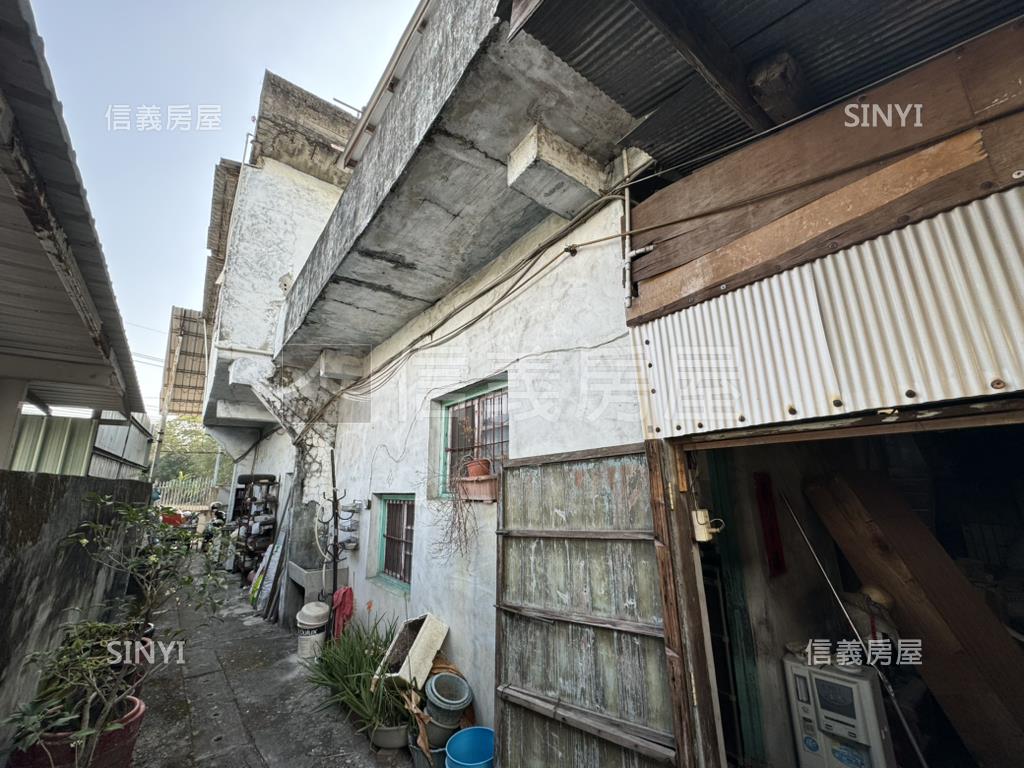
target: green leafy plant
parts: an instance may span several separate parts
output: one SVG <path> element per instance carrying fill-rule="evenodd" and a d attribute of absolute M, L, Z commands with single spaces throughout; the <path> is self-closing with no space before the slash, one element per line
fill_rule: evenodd
<path fill-rule="evenodd" d="M 358 623 L 349 624 L 341 636 L 324 644 L 321 655 L 307 666 L 311 683 L 326 690 L 329 695 L 327 705 L 338 703 L 350 711 L 361 723 L 361 730 L 403 725 L 410 721 L 406 706 L 406 686 L 396 678 L 382 678 L 375 686 L 373 678 L 397 631 L 397 622 L 379 615 L 374 621 L 365 625 Z"/>
<path fill-rule="evenodd" d="M 124 727 L 118 721 L 131 710 L 130 697 L 136 693 L 147 676 L 160 666 L 155 664 L 139 665 L 112 657 L 109 644 L 139 639 L 135 623 L 82 622 L 65 626 L 63 640 L 55 649 L 33 653 L 25 661 L 40 668 L 41 675 L 35 698 L 3 721 L 16 727 L 12 749 L 26 751 L 37 745 L 50 755 L 44 736 L 70 732 L 70 745 L 75 751 L 76 765 L 88 766 L 103 734 Z"/>
<path fill-rule="evenodd" d="M 164 517 L 171 509 L 116 502 L 110 498 L 93 495 L 85 500 L 96 508 L 95 520 L 110 519 L 110 522 L 87 522 L 68 537 L 66 544 L 81 546 L 93 560 L 112 571 L 128 575 L 136 599 L 130 610 L 130 618 L 143 624 L 148 623 L 168 601 L 173 600 L 212 612 L 221 604 L 225 589 L 225 579 L 215 558 L 222 547 L 210 546 L 202 547 L 202 537 L 194 531 L 164 522 Z"/>

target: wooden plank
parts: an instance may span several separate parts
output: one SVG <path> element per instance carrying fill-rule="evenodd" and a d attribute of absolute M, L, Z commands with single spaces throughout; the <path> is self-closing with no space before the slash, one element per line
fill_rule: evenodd
<path fill-rule="evenodd" d="M 1024 85 L 1017 77 L 1024 66 L 1024 26 L 1009 24 L 852 99 L 730 154 L 648 198 L 633 210 L 634 229 L 659 228 L 635 234 L 635 248 L 659 242 L 653 253 L 638 258 L 634 264 L 634 279 L 642 281 L 713 251 L 732 240 L 857 179 L 923 145 L 942 140 L 983 122 L 1014 114 L 1024 103 Z M 908 120 L 904 126 L 848 127 L 847 105 L 922 105 L 921 121 Z M 689 219 L 670 226 L 659 226 L 680 218 Z"/>
<path fill-rule="evenodd" d="M 650 530 L 578 530 L 556 529 L 545 530 L 541 529 L 498 529 L 496 535 L 514 538 L 544 538 L 598 540 L 653 540 L 654 532 Z"/>
<path fill-rule="evenodd" d="M 979 764 L 998 766 L 1017 765 L 1024 750 L 1024 654 L 932 534 L 894 489 L 875 477 L 858 475 L 847 479 L 836 477 L 811 482 L 806 489 L 808 498 L 862 582 L 876 585 L 887 591 L 895 600 L 891 613 L 903 637 L 921 638 L 923 651 L 922 677 Z"/>
<path fill-rule="evenodd" d="M 663 628 L 659 625 L 612 618 L 608 618 L 564 611 L 557 611 L 499 602 L 498 609 L 527 617 L 550 622 L 559 621 L 594 627 L 659 638 L 664 636 Z"/>
<path fill-rule="evenodd" d="M 666 473 L 668 447 L 662 440 L 648 440 L 646 449 L 651 491 L 651 504 L 655 533 L 655 548 L 659 570 L 659 579 L 662 599 L 666 662 L 673 702 L 673 714 L 678 768 L 687 768 L 697 764 L 699 745 L 698 726 L 692 704 L 698 700 L 698 695 L 688 683 L 686 669 L 686 652 L 683 639 L 683 612 L 680 601 L 681 586 L 677 577 L 676 566 L 681 559 L 683 549 L 678 541 L 679 529 L 672 523 L 675 516 L 670 509 L 672 468 Z"/>
<path fill-rule="evenodd" d="M 615 718 L 604 716 L 512 686 L 505 685 L 498 688 L 498 697 L 590 734 L 619 745 L 645 756 L 670 764 L 675 760 L 676 752 L 670 745 L 672 736 Z"/>
<path fill-rule="evenodd" d="M 637 323 L 680 309 L 795 265 L 824 248 L 831 252 L 839 249 L 839 236 L 854 240 L 894 225 L 893 205 L 916 192 L 926 193 L 931 201 L 941 200 L 943 208 L 949 197 L 935 193 L 936 182 L 973 167 L 973 178 L 988 176 L 988 167 L 982 165 L 987 158 L 979 128 L 971 130 L 909 155 L 736 239 L 712 252 L 642 283 L 640 293 L 630 309 L 630 321 Z"/>
<path fill-rule="evenodd" d="M 612 457 L 644 454 L 644 443 L 629 444 L 576 451 L 509 459 L 502 462 L 503 468 L 511 468 L 529 466 L 537 466 Z"/>
<path fill-rule="evenodd" d="M 719 33 L 692 3 L 669 0 L 630 0 L 635 7 L 651 22 L 729 107 L 754 130 L 766 130 L 774 124 L 753 98 L 747 87 L 746 74 L 741 61 L 734 54 Z"/>

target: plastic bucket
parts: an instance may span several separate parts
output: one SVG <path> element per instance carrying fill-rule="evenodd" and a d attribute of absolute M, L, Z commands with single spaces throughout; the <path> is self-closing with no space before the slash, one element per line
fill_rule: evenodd
<path fill-rule="evenodd" d="M 304 605 L 296 615 L 296 621 L 298 636 L 298 658 L 303 659 L 313 659 L 320 655 L 326 633 L 326 627 L 330 610 L 326 603 L 318 602 L 312 602 Z"/>
<path fill-rule="evenodd" d="M 460 731 L 451 737 L 446 746 L 447 756 L 446 764 L 447 768 L 492 768 L 494 763 L 494 730 L 486 727 L 471 727 Z"/>
<path fill-rule="evenodd" d="M 449 673 L 440 673 L 429 678 L 425 688 L 427 700 L 427 711 L 434 722 L 443 727 L 455 727 L 459 725 L 464 711 L 472 701 L 473 697 L 472 690 L 467 682 L 460 676 Z"/>

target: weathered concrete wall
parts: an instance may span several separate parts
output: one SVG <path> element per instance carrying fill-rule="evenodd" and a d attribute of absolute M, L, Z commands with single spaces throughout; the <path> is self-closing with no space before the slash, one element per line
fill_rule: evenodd
<path fill-rule="evenodd" d="M 367 415 L 364 403 L 344 402 L 337 437 L 339 485 L 347 489 L 349 499 L 374 498 L 373 509 L 360 515 L 360 549 L 348 556 L 359 616 L 366 617 L 366 604 L 404 619 L 430 610 L 452 626 L 445 651 L 467 676 L 476 694 L 478 715 L 487 725 L 493 722 L 495 598 L 496 504 L 476 504 L 478 536 L 472 556 L 444 563 L 430 552 L 437 533 L 433 525 L 442 450 L 442 410 L 438 398 L 480 381 L 507 373 L 509 386 L 510 456 L 517 457 L 637 442 L 642 439 L 634 370 L 626 332 L 619 276 L 621 252 L 617 239 L 606 244 L 581 250 L 577 256 L 557 255 L 564 243 L 551 248 L 537 263 L 538 278 L 448 344 L 414 355 L 399 373 L 371 396 Z M 416 518 L 411 586 L 407 591 L 378 574 L 381 494 L 416 494 Z M 496 260 L 488 268 L 420 316 L 373 352 L 373 360 L 385 361 L 462 302 L 480 286 L 489 283 L 564 223 L 554 216 Z M 575 242 L 618 232 L 622 206 L 613 204 L 571 234 Z M 494 295 L 476 302 L 436 332 L 435 338 L 462 324 L 493 303 Z"/>
<path fill-rule="evenodd" d="M 300 326 L 307 312 L 341 259 L 370 221 L 406 167 L 484 40 L 499 22 L 495 17 L 497 0 L 440 0 L 409 67 L 401 90 L 409 97 L 392 100 L 387 117 L 378 128 L 347 188 L 344 204 L 331 219 L 329 228 L 303 268 L 284 320 L 284 339 L 288 338 Z"/>
<path fill-rule="evenodd" d="M 96 493 L 131 502 L 149 502 L 151 485 L 145 482 L 0 471 L 0 643 L 0 718 L 12 712 L 18 704 L 33 697 L 38 677 L 36 670 L 21 666 L 25 654 L 52 646 L 59 638 L 60 624 L 85 616 L 84 611 L 91 609 L 90 616 L 95 617 L 98 605 L 113 595 L 115 580 L 113 575 L 101 569 L 78 548 L 59 548 L 61 540 L 76 529 L 81 522 L 94 519 L 95 508 L 82 502 L 87 493 Z M 0 725 L 0 753 L 10 736 L 10 729 Z"/>
<path fill-rule="evenodd" d="M 261 167 L 243 166 L 236 191 L 219 310 L 219 342 L 227 345 L 269 350 L 276 327 L 278 313 L 286 292 L 324 227 L 341 194 L 338 187 L 296 170 L 274 159 L 263 158 Z"/>

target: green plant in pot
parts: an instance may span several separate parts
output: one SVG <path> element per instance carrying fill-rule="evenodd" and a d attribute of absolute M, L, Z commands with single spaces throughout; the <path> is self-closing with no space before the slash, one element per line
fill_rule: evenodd
<path fill-rule="evenodd" d="M 65 627 L 62 642 L 53 649 L 31 654 L 26 660 L 39 668 L 41 674 L 36 696 L 3 722 L 16 727 L 9 768 L 125 768 L 131 764 L 131 757 L 145 710 L 145 704 L 135 695 L 144 680 L 158 666 L 137 664 L 133 658 L 113 653 L 111 649 L 137 637 L 135 623 L 80 622 Z"/>
<path fill-rule="evenodd" d="M 406 690 L 402 682 L 395 679 L 384 679 L 374 685 L 373 677 L 396 633 L 397 622 L 380 616 L 368 624 L 351 623 L 340 636 L 324 644 L 320 657 L 308 664 L 310 682 L 330 694 L 326 704 L 339 703 L 359 722 L 360 730 L 369 732 L 371 741 L 382 748 L 398 748 L 405 745 L 406 731 L 410 718 L 405 701 Z"/>

